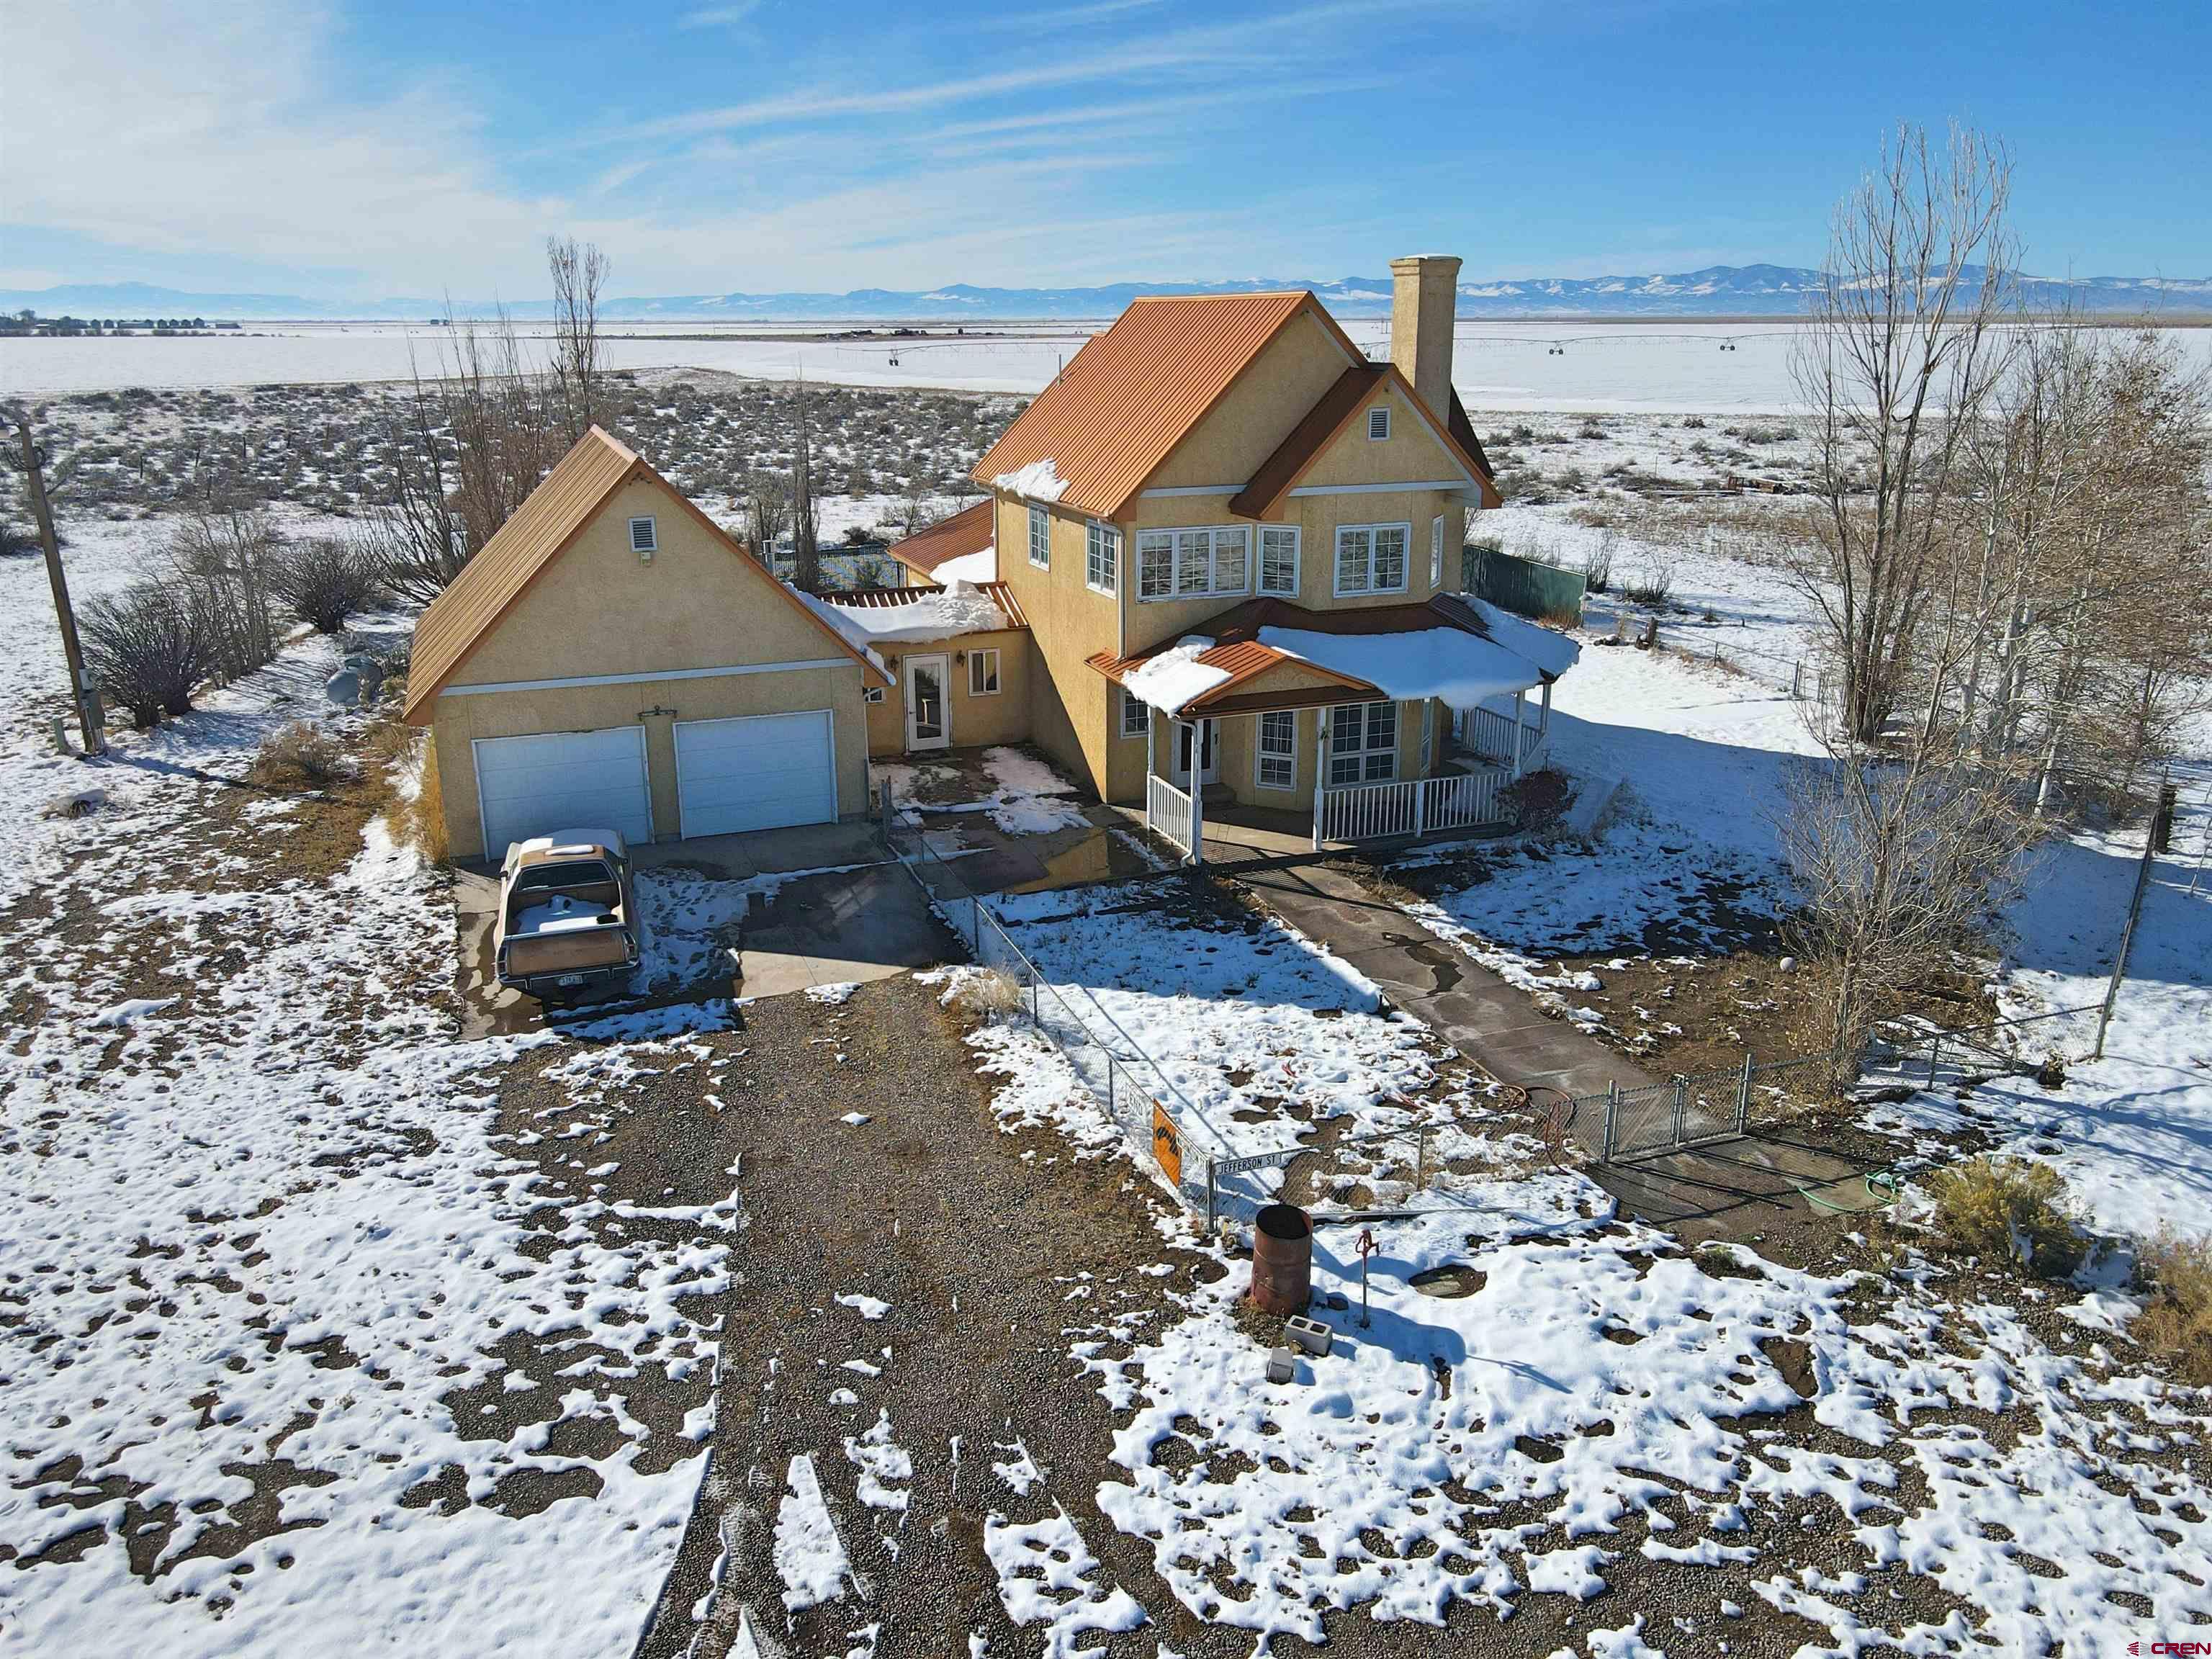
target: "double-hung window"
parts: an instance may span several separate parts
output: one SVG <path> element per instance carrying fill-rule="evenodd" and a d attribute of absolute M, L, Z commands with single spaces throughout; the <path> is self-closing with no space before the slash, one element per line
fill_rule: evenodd
<path fill-rule="evenodd" d="M 1000 691 L 1000 652 L 994 648 L 970 650 L 968 659 L 969 696 L 996 696 Z"/>
<path fill-rule="evenodd" d="M 1117 592 L 1121 544 L 1121 532 L 1112 526 L 1092 521 L 1087 525 L 1085 573 L 1086 584 L 1093 589 L 1109 594 Z"/>
<path fill-rule="evenodd" d="M 1339 595 L 1406 592 L 1407 587 L 1407 556 L 1411 525 L 1340 526 L 1336 535 L 1335 592 Z"/>
<path fill-rule="evenodd" d="M 1261 526 L 1258 530 L 1260 545 L 1257 592 L 1264 595 L 1295 597 L 1298 591 L 1298 569 L 1301 532 L 1297 526 Z"/>
<path fill-rule="evenodd" d="M 1027 551 L 1029 562 L 1035 567 L 1045 568 L 1049 568 L 1049 546 L 1050 531 L 1049 514 L 1044 507 L 1032 504 L 1028 510 Z"/>
<path fill-rule="evenodd" d="M 1432 520 L 1431 543 L 1430 583 L 1432 589 L 1440 589 L 1443 583 L 1444 535 L 1444 519 L 1441 514 Z"/>
<path fill-rule="evenodd" d="M 1330 714 L 1328 783 L 1333 788 L 1391 780 L 1396 771 L 1397 706 L 1392 702 L 1335 706 Z"/>
<path fill-rule="evenodd" d="M 1125 690 L 1121 692 L 1121 734 L 1124 738 L 1142 738 L 1148 734 L 1151 713 L 1150 706 Z"/>
<path fill-rule="evenodd" d="M 1255 783 L 1261 787 L 1287 791 L 1294 787 L 1296 769 L 1297 715 L 1291 711 L 1267 711 L 1259 716 Z"/>
<path fill-rule="evenodd" d="M 1140 601 L 1244 594 L 1250 586 L 1250 531 L 1244 526 L 1211 528 L 1140 531 L 1138 552 Z"/>

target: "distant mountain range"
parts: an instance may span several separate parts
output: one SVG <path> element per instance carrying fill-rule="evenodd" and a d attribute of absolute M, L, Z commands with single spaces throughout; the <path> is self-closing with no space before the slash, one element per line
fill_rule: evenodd
<path fill-rule="evenodd" d="M 615 321 L 917 320 L 1100 318 L 1115 315 L 1138 295 L 1312 288 L 1339 316 L 1376 316 L 1389 313 L 1392 285 L 1388 278 L 1348 277 L 1322 282 L 1267 279 L 1211 283 L 1129 283 L 1065 289 L 989 288 L 962 283 L 920 292 L 867 289 L 842 293 L 792 292 L 621 298 L 605 304 L 602 317 Z M 1799 312 L 1820 280 L 1815 270 L 1755 264 L 1663 275 L 1463 282 L 1458 289 L 1461 318 L 1783 316 Z M 191 316 L 214 320 L 336 319 L 422 320 L 443 313 L 445 302 L 417 297 L 321 301 L 288 295 L 194 293 L 137 283 L 64 285 L 40 290 L 0 290 L 0 310 L 94 317 Z M 2039 310 L 2067 306 L 2097 313 L 2212 313 L 2212 278 L 2094 277 L 2076 279 L 2029 277 L 2022 283 L 2028 303 Z M 507 307 L 517 319 L 541 319 L 551 313 L 549 301 L 525 300 Z M 479 315 L 492 308 L 489 301 L 460 301 L 455 310 Z"/>

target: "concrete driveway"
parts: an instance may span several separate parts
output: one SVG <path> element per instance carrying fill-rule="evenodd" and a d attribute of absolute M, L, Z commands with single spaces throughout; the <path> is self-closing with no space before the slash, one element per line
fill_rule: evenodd
<path fill-rule="evenodd" d="M 661 983 L 611 1001 L 613 1007 L 655 1006 L 718 998 L 780 995 L 823 985 L 876 980 L 947 959 L 959 952 L 908 873 L 886 858 L 871 823 L 856 822 L 690 840 L 632 848 L 644 912 L 654 882 L 680 884 L 708 920 L 692 955 L 701 965 L 680 984 Z M 532 1029 L 541 1022 L 538 1003 L 498 985 L 493 976 L 492 935 L 499 897 L 496 870 L 477 864 L 454 870 L 458 983 L 465 1007 L 464 1037 Z"/>

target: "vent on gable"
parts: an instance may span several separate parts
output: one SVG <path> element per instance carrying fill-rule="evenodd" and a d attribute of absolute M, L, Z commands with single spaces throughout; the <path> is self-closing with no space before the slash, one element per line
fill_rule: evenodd
<path fill-rule="evenodd" d="M 634 517 L 629 521 L 630 541 L 633 551 L 639 553 L 642 561 L 649 561 L 657 546 L 655 520 L 650 516 Z"/>
<path fill-rule="evenodd" d="M 1368 410 L 1368 434 L 1370 440 L 1382 441 L 1389 439 L 1390 433 L 1390 410 L 1387 405 L 1377 405 Z"/>

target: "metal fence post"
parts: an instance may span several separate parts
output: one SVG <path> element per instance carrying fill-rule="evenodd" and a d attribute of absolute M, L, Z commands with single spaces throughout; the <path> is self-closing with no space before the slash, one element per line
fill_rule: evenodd
<path fill-rule="evenodd" d="M 1928 1064 L 1927 1085 L 1932 1089 L 1936 1084 L 1942 1047 L 1942 1035 L 1938 1033 L 1931 1038 Z"/>
<path fill-rule="evenodd" d="M 1425 1122 L 1418 1131 L 1416 1176 L 1415 1189 L 1417 1193 L 1425 1190 L 1425 1169 L 1428 1127 Z"/>
<path fill-rule="evenodd" d="M 1211 1239 L 1217 1232 L 1216 1176 L 1216 1160 L 1210 1154 L 1206 1160 L 1206 1234 Z"/>
<path fill-rule="evenodd" d="M 1747 1120 L 1754 1066 L 1753 1054 L 1747 1049 L 1744 1056 L 1736 1104 L 1735 1121 L 1736 1133 L 1742 1134 L 1747 1133 Z"/>
<path fill-rule="evenodd" d="M 1686 1078 L 1678 1076 L 1674 1080 L 1674 1098 L 1672 1117 L 1672 1139 L 1678 1146 L 1683 1139 L 1686 1104 L 1687 1085 Z"/>
<path fill-rule="evenodd" d="M 1040 1024 L 1038 1011 L 1038 978 L 1033 970 L 1030 975 L 1030 1013 L 1033 1026 Z"/>
<path fill-rule="evenodd" d="M 1615 1152 L 1619 1091 L 1617 1082 L 1609 1079 L 1607 1085 L 1605 1114 L 1601 1140 L 1601 1161 L 1610 1161 Z"/>

